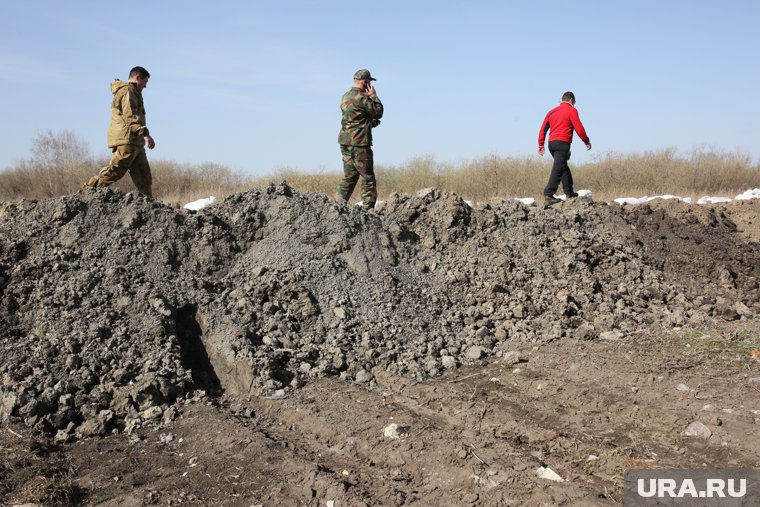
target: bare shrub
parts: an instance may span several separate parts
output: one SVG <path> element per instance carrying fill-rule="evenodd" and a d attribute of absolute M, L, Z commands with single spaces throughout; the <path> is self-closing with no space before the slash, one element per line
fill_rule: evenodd
<path fill-rule="evenodd" d="M 40 134 L 32 140 L 30 162 L 42 170 L 50 170 L 63 169 L 75 166 L 91 158 L 87 144 L 84 140 L 78 138 L 74 132 L 65 129 L 55 134 L 49 130 Z"/>
<path fill-rule="evenodd" d="M 95 165 L 86 142 L 78 137 L 71 131 L 65 130 L 55 133 L 50 130 L 38 135 L 32 140 L 30 150 L 31 158 L 18 162 L 15 167 L 7 169 L 0 175 L 0 199 L 10 199 L 22 197 L 31 198 L 40 198 L 61 195 L 75 191 L 93 170 Z"/>

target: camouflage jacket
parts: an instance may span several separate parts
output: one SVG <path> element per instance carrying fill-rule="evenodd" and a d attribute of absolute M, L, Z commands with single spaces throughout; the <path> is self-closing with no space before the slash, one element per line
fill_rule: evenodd
<path fill-rule="evenodd" d="M 134 83 L 124 82 L 117 79 L 111 84 L 111 91 L 114 96 L 111 107 L 111 121 L 108 131 L 108 146 L 112 148 L 116 146 L 127 145 L 145 145 L 144 137 L 150 134 L 146 125 L 146 113 L 141 92 Z"/>
<path fill-rule="evenodd" d="M 384 110 L 380 100 L 371 98 L 361 89 L 354 87 L 344 94 L 341 101 L 342 121 L 338 141 L 341 145 L 356 146 L 372 146 L 372 128 L 378 125 Z"/>

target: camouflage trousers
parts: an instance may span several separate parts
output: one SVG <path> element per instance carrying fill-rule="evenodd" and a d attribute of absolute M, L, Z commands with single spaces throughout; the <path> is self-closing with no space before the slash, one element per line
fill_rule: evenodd
<path fill-rule="evenodd" d="M 374 208 L 377 200 L 377 190 L 373 164 L 373 154 L 371 146 L 355 146 L 341 145 L 341 151 L 343 163 L 344 176 L 337 188 L 336 193 L 336 200 L 348 201 L 360 177 L 362 180 L 361 192 L 362 204 L 365 209 L 369 209 Z"/>
<path fill-rule="evenodd" d="M 108 187 L 123 177 L 128 170 L 132 180 L 137 189 L 146 194 L 152 195 L 152 177 L 144 146 L 130 145 L 123 145 L 112 148 L 112 156 L 109 164 L 101 169 L 98 175 L 91 177 L 83 186 L 83 188 L 92 187 Z"/>

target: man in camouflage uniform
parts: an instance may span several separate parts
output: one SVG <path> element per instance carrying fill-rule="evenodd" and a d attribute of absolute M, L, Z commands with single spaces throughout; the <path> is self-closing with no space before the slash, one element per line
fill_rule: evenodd
<path fill-rule="evenodd" d="M 377 190 L 373 164 L 372 139 L 372 129 L 380 124 L 383 113 L 383 107 L 371 82 L 375 80 L 365 68 L 354 73 L 354 87 L 344 94 L 341 101 L 342 120 L 339 138 L 344 170 L 344 176 L 336 190 L 336 200 L 348 201 L 360 177 L 362 181 L 361 197 L 364 209 L 374 208 L 377 200 Z"/>
<path fill-rule="evenodd" d="M 112 156 L 108 165 L 100 170 L 99 174 L 89 179 L 82 187 L 106 187 L 121 179 L 128 170 L 131 177 L 138 190 L 148 195 L 152 195 L 152 177 L 145 150 L 146 144 L 149 149 L 154 149 L 155 142 L 149 133 L 146 123 L 146 114 L 141 91 L 146 88 L 150 75 L 146 69 L 138 66 L 131 69 L 128 82 L 123 82 L 116 78 L 111 85 L 111 91 L 114 96 L 111 107 L 111 121 L 108 131 L 108 145 L 112 152 Z"/>

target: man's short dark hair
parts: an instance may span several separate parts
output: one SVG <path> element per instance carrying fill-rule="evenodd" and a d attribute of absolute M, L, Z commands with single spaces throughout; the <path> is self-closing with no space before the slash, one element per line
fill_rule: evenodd
<path fill-rule="evenodd" d="M 562 101 L 571 101 L 575 102 L 576 101 L 574 93 L 570 91 L 566 91 L 562 96 Z"/>
<path fill-rule="evenodd" d="M 139 77 L 142 79 L 146 79 L 150 78 L 150 74 L 145 68 L 140 66 L 136 66 L 131 69 L 129 75 L 130 79 L 134 77 Z"/>

